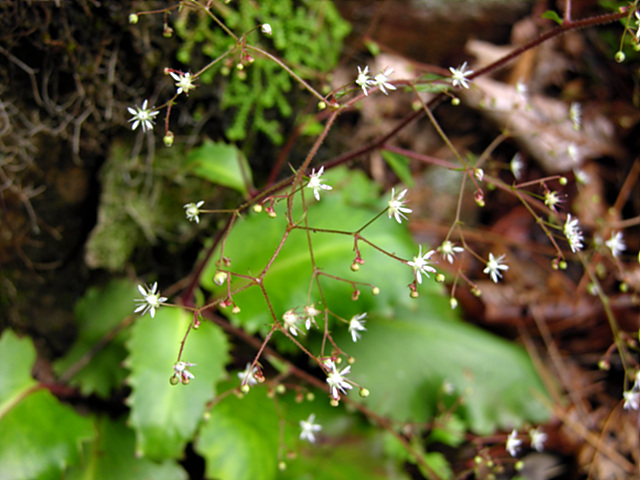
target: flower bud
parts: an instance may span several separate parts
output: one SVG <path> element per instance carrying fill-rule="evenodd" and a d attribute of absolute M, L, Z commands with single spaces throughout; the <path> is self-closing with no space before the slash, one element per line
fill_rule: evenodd
<path fill-rule="evenodd" d="M 439 283 L 443 283 L 445 280 L 445 275 L 441 273 L 438 273 L 435 278 L 436 282 Z"/>
<path fill-rule="evenodd" d="M 327 108 L 326 102 L 322 101 L 318 102 L 317 106 L 319 110 L 323 110 Z"/>
<path fill-rule="evenodd" d="M 174 375 L 170 377 L 170 384 L 174 386 L 181 382 L 180 381 L 178 375 Z"/>
<path fill-rule="evenodd" d="M 233 314 L 237 314 L 240 313 L 241 309 L 236 305 L 234 305 L 233 309 L 232 307 L 232 312 Z"/>
<path fill-rule="evenodd" d="M 133 13 L 129 15 L 128 20 L 130 24 L 134 24 L 134 25 L 138 23 L 139 19 L 138 15 L 134 13 Z"/>
<path fill-rule="evenodd" d="M 166 38 L 171 38 L 173 35 L 174 30 L 169 26 L 165 24 L 164 26 L 163 35 Z"/>
<path fill-rule="evenodd" d="M 248 384 L 244 384 L 240 387 L 240 391 L 244 394 L 248 394 L 250 391 L 250 386 Z"/>
<path fill-rule="evenodd" d="M 258 204 L 254 204 L 256 205 L 253 205 L 252 209 L 254 213 L 261 213 L 263 209 L 262 205 Z"/>
<path fill-rule="evenodd" d="M 456 97 L 455 97 L 451 99 L 451 103 L 453 106 L 457 106 L 460 105 L 460 99 Z"/>
<path fill-rule="evenodd" d="M 276 393 L 280 394 L 284 394 L 286 391 L 286 389 L 285 385 L 281 384 L 278 384 L 276 387 Z"/>
<path fill-rule="evenodd" d="M 372 295 L 377 296 L 380 294 L 380 290 L 379 287 L 373 287 L 372 290 Z"/>
<path fill-rule="evenodd" d="M 626 57 L 624 53 L 622 51 L 618 51 L 615 55 L 615 60 L 617 63 L 621 63 L 625 61 Z"/>
<path fill-rule="evenodd" d="M 213 282 L 218 286 L 220 286 L 224 284 L 228 277 L 227 273 L 223 271 L 217 271 L 213 278 Z"/>
<path fill-rule="evenodd" d="M 360 267 L 358 263 L 354 261 L 354 263 L 352 263 L 351 267 L 350 267 L 353 272 L 355 272 L 359 271 Z"/>
<path fill-rule="evenodd" d="M 308 392 L 305 397 L 305 399 L 309 402 L 313 402 L 315 399 L 315 394 L 312 392 Z"/>
<path fill-rule="evenodd" d="M 361 388 L 359 393 L 362 398 L 366 398 L 370 395 L 370 391 L 369 390 L 365 388 Z"/>
<path fill-rule="evenodd" d="M 163 141 L 166 147 L 170 147 L 173 145 L 174 141 L 174 136 L 173 132 L 169 131 L 168 131 L 166 135 L 163 137 Z"/>
<path fill-rule="evenodd" d="M 332 407 L 336 407 L 339 406 L 339 400 L 331 397 L 330 404 Z"/>
<path fill-rule="evenodd" d="M 456 298 L 452 297 L 450 299 L 450 306 L 452 310 L 458 307 L 458 302 Z"/>
<path fill-rule="evenodd" d="M 416 298 L 420 297 L 419 296 L 418 292 L 416 290 L 412 290 L 410 294 L 410 297 L 415 299 Z"/>
<path fill-rule="evenodd" d="M 566 186 L 568 182 L 567 178 L 563 176 L 559 178 L 559 182 L 561 186 Z"/>

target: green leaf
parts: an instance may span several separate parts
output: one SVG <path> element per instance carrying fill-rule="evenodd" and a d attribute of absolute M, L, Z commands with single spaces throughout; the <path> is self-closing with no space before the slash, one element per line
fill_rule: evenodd
<path fill-rule="evenodd" d="M 544 397 L 544 388 L 525 351 L 520 347 L 463 322 L 442 319 L 443 315 L 397 311 L 394 318 L 373 318 L 367 324 L 367 330 L 360 342 L 349 346 L 349 354 L 358 359 L 352 368 L 352 378 L 372 392 L 366 401 L 367 406 L 378 414 L 400 421 L 426 422 L 437 414 L 438 399 L 443 395 L 443 383 L 449 382 L 455 389 L 452 400 L 460 396 L 462 403 L 456 412 L 469 428 L 479 434 L 489 434 L 499 428 L 510 429 L 526 421 L 537 423 L 545 421 L 549 414 L 539 399 Z M 349 340 L 345 335 L 336 339 L 340 346 Z"/>
<path fill-rule="evenodd" d="M 213 183 L 234 189 L 246 195 L 248 186 L 252 185 L 251 169 L 243 153 L 235 146 L 219 142 L 214 142 L 206 139 L 202 145 L 190 151 L 187 156 L 186 169 L 196 175 Z"/>
<path fill-rule="evenodd" d="M 187 480 L 187 474 L 174 460 L 167 460 L 161 463 L 156 463 L 146 458 L 138 458 L 135 454 L 135 433 L 125 425 L 125 420 L 112 420 L 106 417 L 99 417 L 94 419 L 94 427 L 97 434 L 94 441 L 84 446 L 84 458 L 80 465 L 75 466 L 67 471 L 64 478 L 68 480 L 111 480 L 134 479 L 173 480 Z"/>
<path fill-rule="evenodd" d="M 418 92 L 439 93 L 449 90 L 451 86 L 449 79 L 440 75 L 429 73 L 421 76 L 418 83 L 416 83 L 414 87 Z"/>
<path fill-rule="evenodd" d="M 79 360 L 110 332 L 119 325 L 124 319 L 133 314 L 133 299 L 140 296 L 133 282 L 126 280 L 114 280 L 103 288 L 90 288 L 76 305 L 75 311 L 78 327 L 78 336 L 71 350 L 62 358 L 54 363 L 54 370 L 59 376 Z M 104 398 L 109 397 L 113 389 L 121 387 L 128 372 L 121 365 L 126 356 L 124 341 L 128 336 L 128 332 L 120 332 L 103 347 L 70 381 L 71 385 L 79 387 L 83 395 L 96 394 Z"/>
<path fill-rule="evenodd" d="M 195 450 L 206 459 L 206 477 L 220 480 L 271 480 L 276 478 L 278 455 L 279 419 L 272 399 L 267 397 L 267 388 L 257 386 L 241 399 L 231 394 L 214 406 L 210 417 L 201 429 L 195 444 Z"/>
<path fill-rule="evenodd" d="M 36 383 L 29 374 L 35 360 L 35 349 L 29 339 L 20 339 L 11 331 L 7 329 L 0 340 L 0 400 L 1 404 L 0 417 L 0 477 L 4 480 L 40 479 L 61 478 L 61 473 L 67 465 L 73 464 L 79 460 L 80 444 L 94 436 L 90 421 L 77 414 L 73 409 L 60 403 L 48 390 L 35 388 Z"/>
<path fill-rule="evenodd" d="M 131 410 L 130 422 L 137 434 L 136 453 L 158 460 L 180 457 L 187 441 L 191 440 L 205 410 L 205 404 L 215 397 L 214 384 L 225 376 L 225 365 L 228 359 L 228 347 L 225 335 L 219 327 L 209 322 L 203 322 L 198 330 L 190 331 L 181 360 L 197 364 L 189 369 L 195 377 L 189 384 L 172 386 L 169 382 L 182 340 L 192 319 L 190 314 L 178 308 L 161 308 L 152 319 L 149 315 L 142 316 L 133 327 L 128 345 L 130 355 L 126 361 L 131 370 L 129 381 L 133 391 L 128 400 Z"/>
<path fill-rule="evenodd" d="M 548 10 L 541 15 L 542 18 L 551 20 L 559 24 L 560 25 L 562 25 L 563 21 L 561 17 L 554 11 L 550 10 Z"/>
<path fill-rule="evenodd" d="M 407 187 L 411 188 L 415 185 L 409 166 L 410 162 L 409 158 L 404 155 L 386 150 L 382 149 L 381 153 L 383 158 L 398 177 Z"/>

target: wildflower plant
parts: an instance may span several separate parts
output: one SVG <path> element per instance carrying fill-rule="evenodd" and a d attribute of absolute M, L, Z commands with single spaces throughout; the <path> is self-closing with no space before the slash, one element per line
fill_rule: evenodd
<path fill-rule="evenodd" d="M 181 43 L 178 56 L 186 71 L 166 67 L 169 97 L 160 107 L 125 107 L 133 131 L 139 127 L 152 140 L 158 113 L 164 111 L 164 144 L 179 143 L 181 136 L 168 129 L 187 128 L 173 117 L 177 105 L 208 93 L 208 86 L 220 80 L 225 86 L 220 106 L 235 112 L 226 137 L 237 142 L 259 133 L 279 144 L 289 134 L 270 109 L 289 118 L 295 108 L 288 94 L 296 84 L 320 110 L 302 120 L 316 128 L 303 156 L 283 154 L 263 180 L 239 148 L 206 141 L 192 149 L 180 174 L 201 176 L 216 185 L 205 198 L 198 192 L 175 204 L 183 231 L 205 229 L 202 249 L 192 273 L 173 285 L 119 285 L 88 295 L 79 311 L 91 327 L 79 333 L 79 349 L 58 364 L 62 379 L 91 394 L 110 393 L 117 381 L 98 386 L 91 375 L 81 375 L 86 356 L 96 355 L 95 341 L 118 339 L 104 349 L 108 366 L 127 369 L 130 436 L 138 459 L 178 462 L 189 443 L 205 461 L 208 476 L 215 478 L 276 478 L 277 473 L 313 465 L 305 456 L 286 453 L 318 448 L 318 435 L 330 436 L 355 410 L 370 420 L 372 436 L 388 436 L 402 453 L 389 453 L 401 466 L 409 457 L 427 478 L 437 478 L 447 460 L 429 451 L 431 433 L 454 447 L 477 434 L 478 459 L 484 455 L 482 435 L 512 431 L 497 438 L 506 457 L 519 457 L 525 437 L 514 428 L 528 428 L 528 444 L 537 452 L 546 448 L 547 433 L 537 426 L 549 419 L 551 397 L 525 350 L 459 319 L 462 289 L 482 299 L 482 291 L 510 287 L 509 278 L 519 276 L 528 253 L 549 270 L 566 270 L 568 262 L 584 276 L 576 285 L 593 284 L 615 337 L 613 346 L 626 372 L 621 407 L 630 414 L 638 410 L 637 363 L 610 307 L 600 265 L 610 265 L 621 284 L 629 272 L 623 260 L 632 244 L 623 232 L 632 224 L 608 218 L 591 219 L 570 203 L 566 177 L 559 174 L 540 175 L 517 154 L 498 152 L 512 133 L 504 132 L 478 152 L 463 152 L 450 138 L 433 113 L 443 99 L 474 94 L 480 77 L 501 67 L 505 59 L 472 71 L 468 63 L 434 69 L 445 73 L 393 79 L 394 68 L 357 65 L 344 85 L 322 85 L 322 75 L 337 63 L 338 48 L 325 48 L 321 42 L 339 43 L 349 30 L 331 2 L 312 2 L 297 10 L 289 0 L 263 2 L 258 13 L 245 2 L 229 6 L 225 2 L 193 0 L 153 11 L 132 13 L 131 28 L 140 28 L 144 16 L 161 17 L 165 34 L 177 33 Z M 410 99 L 414 107 L 404 121 L 374 141 L 334 156 L 323 149 L 345 113 L 382 97 Z M 456 203 L 445 226 L 423 231 L 428 240 L 410 235 L 431 207 L 409 190 L 425 166 L 457 175 Z M 476 210 L 506 198 L 522 207 L 538 236 L 520 232 L 503 236 L 469 223 L 464 210 L 471 204 Z M 446 159 L 398 148 L 388 140 L 417 118 L 425 118 L 447 148 Z M 344 168 L 379 150 L 396 156 L 381 155 L 408 189 L 386 183 L 383 189 L 359 168 Z M 548 38 L 573 30 L 636 15 L 633 9 L 581 22 L 572 21 L 569 8 L 561 25 Z M 565 120 L 577 134 L 586 128 L 580 103 L 572 103 Z M 121 320 L 100 322 L 103 312 L 95 306 L 123 303 L 128 302 Z M 29 348 L 9 334 L 0 340 L 30 357 Z M 540 39 L 515 49 L 515 57 L 539 45 Z M 578 162 L 578 145 L 562 146 Z M 362 474 L 375 479 L 377 460 Z M 92 430 L 76 418 L 83 436 Z M 358 439 L 356 447 L 366 452 L 366 441 Z M 195 227 L 206 214 L 214 220 Z M 228 455 L 228 444 L 241 453 Z M 326 23 L 317 32 L 317 17 Z M 590 242 L 590 235 L 608 240 Z M 620 215 L 622 199 L 614 204 Z"/>

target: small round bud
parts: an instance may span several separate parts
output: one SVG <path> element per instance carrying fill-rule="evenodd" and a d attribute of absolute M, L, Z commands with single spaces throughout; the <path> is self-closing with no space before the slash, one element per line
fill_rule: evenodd
<path fill-rule="evenodd" d="M 278 464 L 278 468 L 281 472 L 282 471 L 286 470 L 287 466 L 286 462 L 282 461 L 281 460 Z"/>
<path fill-rule="evenodd" d="M 255 204 L 252 208 L 253 212 L 256 213 L 260 213 L 264 210 L 263 209 L 262 205 L 258 204 Z"/>
<path fill-rule="evenodd" d="M 438 273 L 435 278 L 436 282 L 441 283 L 443 283 L 445 280 L 445 275 L 441 273 Z"/>
<path fill-rule="evenodd" d="M 247 77 L 246 71 L 242 70 L 238 70 L 240 71 L 237 71 L 237 78 L 242 81 L 244 81 Z"/>
<path fill-rule="evenodd" d="M 305 397 L 305 399 L 309 402 L 313 402 L 315 399 L 315 394 L 312 392 L 308 392 Z"/>
<path fill-rule="evenodd" d="M 336 407 L 339 406 L 339 400 L 331 397 L 330 404 L 332 407 Z"/>
<path fill-rule="evenodd" d="M 626 57 L 624 53 L 622 51 L 618 51 L 615 55 L 615 60 L 617 63 L 621 63 L 625 61 Z"/>
<path fill-rule="evenodd" d="M 461 102 L 459 98 L 457 97 L 455 97 L 451 99 L 451 104 L 454 106 L 459 106 Z"/>
<path fill-rule="evenodd" d="M 232 307 L 232 312 L 233 314 L 237 314 L 241 312 L 240 306 L 239 308 L 237 305 L 234 305 L 233 309 Z"/>
<path fill-rule="evenodd" d="M 361 398 L 366 398 L 370 395 L 370 391 L 369 390 L 365 388 L 361 388 L 359 393 Z"/>
<path fill-rule="evenodd" d="M 173 132 L 169 131 L 168 131 L 166 135 L 163 137 L 163 141 L 166 147 L 170 147 L 173 145 L 174 141 L 174 136 Z"/>
<path fill-rule="evenodd" d="M 565 260 L 561 260 L 558 265 L 561 271 L 562 270 L 566 270 L 568 265 L 567 266 L 567 262 Z"/>
<path fill-rule="evenodd" d="M 419 297 L 419 295 L 417 291 L 416 290 L 412 290 L 410 294 L 410 297 L 414 299 Z"/>
<path fill-rule="evenodd" d="M 180 383 L 180 379 L 179 379 L 178 375 L 174 375 L 170 377 L 170 384 L 174 386 L 179 384 Z"/>
<path fill-rule="evenodd" d="M 130 24 L 134 24 L 134 25 L 138 23 L 139 19 L 138 15 L 134 13 L 133 13 L 129 15 L 128 20 Z"/>
<path fill-rule="evenodd" d="M 379 287 L 373 287 L 372 290 L 372 295 L 377 296 L 380 294 L 380 290 Z"/>
<path fill-rule="evenodd" d="M 203 415 L 203 420 L 206 422 L 210 420 L 211 419 L 211 415 L 210 411 L 205 411 Z"/>
<path fill-rule="evenodd" d="M 483 461 L 482 457 L 478 455 L 477 454 L 474 458 L 474 463 L 477 465 L 481 465 Z"/>
<path fill-rule="evenodd" d="M 163 32 L 163 36 L 166 38 L 171 38 L 173 35 L 174 30 L 169 26 L 165 24 Z"/>
<path fill-rule="evenodd" d="M 355 357 L 349 356 L 347 360 L 347 362 L 349 365 L 353 365 L 356 361 Z"/>
<path fill-rule="evenodd" d="M 282 384 L 278 384 L 275 389 L 276 393 L 280 394 L 284 394 L 286 391 L 286 387 Z"/>
<path fill-rule="evenodd" d="M 474 286 L 471 290 L 471 292 L 474 296 L 479 297 L 483 294 L 482 293 L 480 289 L 476 286 Z"/>
<path fill-rule="evenodd" d="M 350 267 L 352 271 L 356 272 L 359 271 L 360 267 L 358 263 L 354 262 L 355 263 L 352 263 L 351 267 Z"/>
<path fill-rule="evenodd" d="M 341 365 L 343 360 L 342 357 L 337 357 L 335 361 L 333 362 L 337 365 Z"/>
<path fill-rule="evenodd" d="M 201 323 L 200 319 L 196 319 L 195 323 L 194 321 L 193 329 L 196 330 L 200 328 Z"/>
<path fill-rule="evenodd" d="M 358 290 L 354 290 L 353 294 L 352 292 L 351 300 L 354 301 L 358 300 L 358 299 L 360 295 L 360 291 Z"/>
<path fill-rule="evenodd" d="M 327 105 L 326 102 L 322 101 L 321 101 L 317 103 L 317 108 L 322 111 L 322 110 L 326 109 Z"/>
<path fill-rule="evenodd" d="M 248 394 L 250 390 L 250 386 L 248 384 L 244 384 L 240 387 L 240 391 L 244 394 Z"/>
<path fill-rule="evenodd" d="M 303 393 L 300 392 L 295 395 L 294 400 L 297 403 L 301 403 L 304 401 L 304 397 Z"/>
<path fill-rule="evenodd" d="M 221 67 L 220 72 L 223 76 L 229 76 L 230 72 L 230 68 L 229 67 L 225 65 L 226 66 Z"/>
<path fill-rule="evenodd" d="M 268 209 L 267 212 L 268 216 L 271 218 L 276 218 L 277 216 L 276 212 L 272 209 Z"/>
<path fill-rule="evenodd" d="M 182 380 L 182 384 L 184 385 L 188 385 L 190 382 L 190 378 L 186 377 L 183 377 Z"/>
<path fill-rule="evenodd" d="M 514 467 L 516 471 L 521 471 L 524 467 L 524 462 L 521 460 L 520 460 L 515 463 Z"/>
<path fill-rule="evenodd" d="M 607 360 L 603 359 L 601 359 L 598 363 L 598 368 L 601 370 L 605 371 L 609 371 L 610 369 L 610 364 Z"/>
<path fill-rule="evenodd" d="M 244 65 L 242 63 L 238 63 L 236 64 L 236 68 L 239 72 L 240 71 L 244 70 Z"/>
<path fill-rule="evenodd" d="M 567 178 L 563 176 L 559 178 L 559 184 L 562 186 L 566 186 L 568 182 Z"/>
<path fill-rule="evenodd" d="M 218 286 L 220 286 L 224 284 L 228 277 L 228 276 L 227 272 L 221 271 L 217 271 L 213 278 L 213 282 Z"/>
<path fill-rule="evenodd" d="M 452 310 L 458 307 L 458 302 L 456 298 L 452 297 L 450 299 L 450 306 Z"/>

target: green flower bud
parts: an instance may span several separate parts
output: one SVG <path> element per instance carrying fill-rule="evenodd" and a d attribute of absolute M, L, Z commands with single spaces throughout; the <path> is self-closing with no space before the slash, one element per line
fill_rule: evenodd
<path fill-rule="evenodd" d="M 130 24 L 137 24 L 139 20 L 139 18 L 137 14 L 133 13 L 129 15 L 128 20 Z"/>

